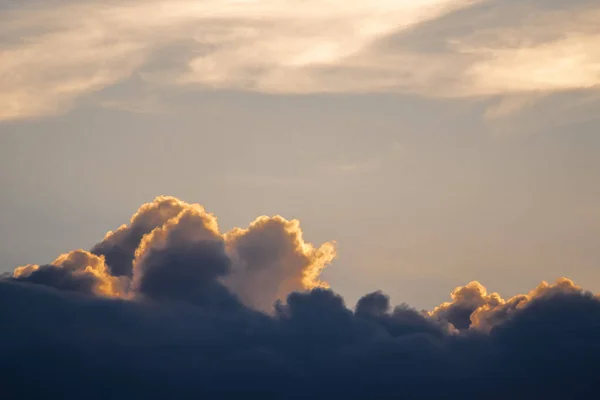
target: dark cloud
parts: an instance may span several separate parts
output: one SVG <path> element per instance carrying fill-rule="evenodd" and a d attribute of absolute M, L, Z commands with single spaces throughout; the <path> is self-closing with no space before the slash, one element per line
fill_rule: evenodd
<path fill-rule="evenodd" d="M 118 278 L 110 275 L 102 258 L 83 250 L 76 250 L 58 257 L 52 264 L 44 265 L 27 265 L 16 269 L 10 279 L 25 282 L 44 285 L 62 290 L 90 294 L 112 296 L 122 295 L 124 283 Z"/>
<path fill-rule="evenodd" d="M 240 304 L 218 279 L 230 274 L 231 261 L 225 251 L 225 244 L 219 233 L 214 217 L 198 206 L 188 206 L 176 216 L 144 237 L 136 251 L 135 265 L 133 271 L 133 291 L 139 295 L 158 301 L 171 301 L 184 302 L 211 308 L 233 307 Z"/>
<path fill-rule="evenodd" d="M 162 196 L 156 198 L 153 202 L 143 205 L 132 218 L 129 225 L 123 225 L 114 232 L 109 232 L 102 241 L 93 247 L 91 253 L 104 256 L 112 274 L 116 276 L 131 276 L 133 271 L 132 266 L 136 251 L 143 237 L 156 228 L 161 226 L 170 219 L 178 215 L 188 205 L 173 197 Z"/>
<path fill-rule="evenodd" d="M 405 304 L 393 308 L 388 297 L 380 292 L 366 294 L 351 311 L 342 298 L 318 281 L 319 272 L 333 256 L 332 248 L 316 248 L 303 241 L 297 221 L 262 216 L 247 229 L 221 234 L 215 218 L 201 207 L 162 197 L 142 208 L 120 235 L 109 234 L 104 242 L 134 253 L 125 265 L 132 270 L 124 277 L 107 266 L 106 256 L 78 250 L 60 256 L 52 264 L 19 266 L 11 276 L 0 278 L 0 378 L 2 395 L 12 399 L 43 399 L 227 398 L 250 396 L 263 399 L 348 398 L 383 398 L 430 399 L 437 398 L 542 399 L 591 398 L 600 390 L 597 362 L 600 352 L 600 299 L 563 277 L 552 284 L 543 283 L 529 293 L 506 300 L 474 281 L 453 291 L 452 300 L 428 312 L 416 310 Z M 266 310 L 264 303 L 268 298 L 276 302 Z M 162 203 L 170 204 L 166 213 L 159 211 Z"/>
<path fill-rule="evenodd" d="M 380 291 L 378 291 L 366 295 L 359 299 L 356 306 L 356 315 L 363 317 L 377 317 L 385 314 L 389 311 L 390 307 L 390 301 L 389 297 Z"/>
<path fill-rule="evenodd" d="M 389 314 L 377 305 L 365 308 L 365 302 L 379 303 L 381 295 L 367 296 L 354 313 L 345 306 L 342 298 L 327 289 L 292 294 L 272 317 L 251 311 L 210 310 L 176 303 L 162 303 L 83 296 L 30 284 L 2 281 L 0 287 L 1 311 L 0 373 L 3 381 L 3 394 L 11 398 L 123 398 L 190 397 L 235 398 L 242 395 L 276 399 L 327 398 L 461 398 L 476 396 L 493 399 L 550 398 L 586 398 L 599 390 L 597 360 L 600 355 L 600 301 L 589 294 L 563 293 L 536 299 L 488 334 L 473 332 L 453 334 L 438 328 L 435 322 L 419 312 L 403 307 Z"/>
<path fill-rule="evenodd" d="M 93 289 L 97 285 L 97 280 L 95 276 L 88 274 L 75 275 L 71 270 L 64 268 L 58 268 L 53 265 L 42 265 L 37 268 L 26 275 L 14 277 L 15 280 L 37 284 L 42 284 L 62 290 L 93 294 Z"/>
<path fill-rule="evenodd" d="M 480 307 L 487 305 L 494 306 L 500 304 L 500 299 L 499 295 L 495 293 L 488 295 L 485 287 L 478 282 L 474 281 L 463 287 L 456 288 L 451 294 L 452 302 L 444 303 L 433 310 L 431 314 L 440 320 L 447 321 L 452 324 L 455 328 L 460 330 L 469 328 L 471 324 L 471 315 Z"/>
<path fill-rule="evenodd" d="M 433 319 L 425 318 L 426 314 L 418 312 L 405 304 L 400 306 L 395 307 L 392 313 L 390 313 L 390 304 L 388 296 L 379 291 L 364 296 L 358 301 L 356 306 L 355 315 L 359 318 L 376 323 L 379 327 L 384 329 L 389 334 L 393 336 L 399 336 L 414 333 L 426 333 L 436 337 L 440 337 L 449 330 L 445 321 L 441 323 Z"/>
<path fill-rule="evenodd" d="M 147 296 L 167 296 L 165 289 L 180 299 L 191 296 L 189 290 L 185 296 L 181 290 L 184 284 L 192 285 L 207 281 L 207 276 L 211 274 L 211 287 L 224 293 L 228 290 L 248 306 L 272 313 L 274 301 L 285 299 L 288 294 L 316 287 L 327 287 L 326 283 L 319 279 L 320 272 L 335 258 L 335 242 L 327 242 L 317 247 L 304 241 L 298 220 L 287 220 L 281 217 L 259 217 L 245 229 L 237 228 L 225 233 L 220 232 L 216 218 L 197 204 L 189 204 L 173 197 L 159 196 L 151 202 L 142 205 L 132 217 L 129 225 L 123 225 L 113 232 L 108 232 L 103 240 L 91 249 L 91 253 L 103 257 L 110 274 L 124 282 L 130 277 L 133 292 L 140 290 Z M 174 280 L 176 275 L 180 277 L 180 286 L 159 289 L 159 283 L 164 280 Z M 196 279 L 190 275 L 194 269 Z"/>
<path fill-rule="evenodd" d="M 145 271 L 139 282 L 138 292 L 146 297 L 160 301 L 181 301 L 208 306 L 225 307 L 237 304 L 235 298 L 217 278 L 227 274 L 229 270 L 230 260 L 225 254 L 223 244 L 219 242 L 209 241 L 202 241 L 189 246 L 160 250 L 152 250 L 145 264 Z"/>
<path fill-rule="evenodd" d="M 447 322 L 459 330 L 473 329 L 488 331 L 512 317 L 516 310 L 526 307 L 529 302 L 541 298 L 545 298 L 560 294 L 584 294 L 583 289 L 567 278 L 560 278 L 553 284 L 542 282 L 538 287 L 526 294 L 519 294 L 505 301 L 498 293 L 488 294 L 486 288 L 478 282 L 471 282 L 465 286 L 456 288 L 451 295 L 453 301 L 443 303 L 428 314 L 438 320 Z"/>

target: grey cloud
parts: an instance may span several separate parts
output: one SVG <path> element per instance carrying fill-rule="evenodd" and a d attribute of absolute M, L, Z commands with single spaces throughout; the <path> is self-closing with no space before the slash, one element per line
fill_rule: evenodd
<path fill-rule="evenodd" d="M 308 293 L 295 293 L 270 317 L 247 310 L 211 309 L 172 303 L 113 300 L 82 296 L 29 284 L 0 281 L 0 301 L 11 306 L 0 309 L 0 322 L 11 329 L 0 331 L 0 370 L 4 378 L 3 393 L 13 398 L 79 398 L 83 392 L 91 399 L 111 398 L 118 399 L 154 396 L 239 398 L 241 394 L 269 398 L 330 398 L 337 395 L 346 398 L 463 398 L 481 395 L 491 399 L 544 397 L 549 399 L 587 398 L 598 390 L 596 360 L 600 353 L 599 333 L 600 302 L 592 296 L 578 293 L 557 293 L 537 299 L 488 334 L 470 332 L 458 334 L 448 333 L 426 316 L 407 307 L 388 313 L 382 294 L 367 295 L 361 302 L 362 312 L 347 309 L 342 298 L 328 290 L 316 289 Z"/>
<path fill-rule="evenodd" d="M 250 227 L 220 234 L 216 218 L 197 204 L 189 204 L 173 198 L 161 197 L 141 207 L 129 226 L 122 227 L 122 236 L 107 235 L 118 245 L 125 238 L 137 243 L 132 262 L 132 278 L 112 275 L 103 257 L 80 249 L 60 256 L 51 265 L 18 267 L 12 276 L 0 279 L 0 332 L 0 374 L 3 378 L 3 394 L 11 398 L 76 398 L 107 399 L 161 397 L 191 398 L 195 397 L 238 398 L 242 395 L 273 399 L 330 398 L 469 398 L 484 394 L 489 399 L 586 398 L 599 390 L 597 360 L 600 355 L 600 300 L 564 277 L 553 284 L 543 283 L 529 293 L 505 300 L 475 281 L 452 292 L 452 300 L 429 313 L 418 311 L 405 304 L 393 308 L 387 295 L 377 291 L 360 298 L 353 312 L 339 294 L 319 286 L 318 273 L 332 254 L 304 242 L 298 222 L 276 217 L 259 217 Z M 267 299 L 277 299 L 269 314 L 257 311 Z M 264 290 L 266 297 L 255 297 Z"/>
<path fill-rule="evenodd" d="M 97 284 L 97 278 L 89 274 L 85 274 L 78 276 L 73 275 L 72 271 L 66 268 L 58 268 L 52 265 L 42 265 L 37 269 L 23 276 L 14 276 L 14 280 L 36 284 L 40 284 L 66 291 L 71 291 L 92 294 L 94 288 Z"/>
<path fill-rule="evenodd" d="M 140 208 L 137 213 L 133 216 L 129 225 L 124 225 L 114 232 L 109 232 L 102 241 L 93 247 L 91 253 L 104 256 L 112 274 L 116 276 L 132 276 L 133 270 L 132 263 L 137 249 L 143 237 L 154 229 L 161 226 L 170 219 L 178 215 L 184 208 L 180 201 L 171 197 L 159 197 L 152 202 Z"/>
<path fill-rule="evenodd" d="M 452 293 L 452 302 L 444 303 L 433 310 L 431 314 L 438 319 L 449 322 L 456 328 L 461 330 L 469 328 L 471 324 L 471 314 L 480 307 L 488 304 L 494 306 L 500 304 L 500 298 L 496 293 L 488 295 L 486 289 L 478 282 L 471 282 L 465 286 L 456 288 Z"/>
<path fill-rule="evenodd" d="M 489 332 L 499 325 L 511 319 L 519 310 L 527 307 L 530 303 L 540 299 L 550 298 L 559 295 L 575 294 L 580 295 L 588 295 L 583 289 L 567 278 L 559 278 L 555 283 L 551 284 L 544 282 L 527 294 L 519 294 L 505 301 L 498 293 L 488 294 L 485 287 L 477 281 L 471 282 L 465 286 L 456 288 L 451 295 L 453 301 L 443 303 L 428 314 L 439 321 L 445 321 L 461 331 L 471 329 Z"/>
<path fill-rule="evenodd" d="M 200 241 L 189 245 L 172 247 L 161 250 L 151 250 L 144 263 L 144 270 L 139 282 L 138 293 L 150 299 L 158 301 L 180 301 L 199 305 L 209 308 L 236 307 L 239 301 L 217 279 L 229 273 L 230 261 L 225 253 L 223 243 L 218 241 Z"/>
<path fill-rule="evenodd" d="M 77 292 L 94 295 L 118 296 L 123 294 L 128 282 L 110 274 L 102 257 L 98 257 L 84 250 L 76 250 L 58 257 L 52 264 L 44 265 L 29 265 L 17 268 L 9 279 L 18 281 L 44 285 L 67 291 Z"/>

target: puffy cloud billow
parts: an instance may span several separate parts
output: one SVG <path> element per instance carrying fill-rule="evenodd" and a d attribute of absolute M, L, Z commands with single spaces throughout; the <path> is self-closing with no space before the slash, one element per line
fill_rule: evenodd
<path fill-rule="evenodd" d="M 171 197 L 160 197 L 142 206 L 127 225 L 121 226 L 88 251 L 75 250 L 46 265 L 25 265 L 0 278 L 0 382 L 3 397 L 14 399 L 44 399 L 225 398 L 248 396 L 264 399 L 347 398 L 458 398 L 514 399 L 527 398 L 594 398 L 600 389 L 598 361 L 600 354 L 600 299 L 563 277 L 553 284 L 543 283 L 532 291 L 506 300 L 474 281 L 451 292 L 451 300 L 430 311 L 418 311 L 405 304 L 393 308 L 386 294 L 376 292 L 364 295 L 353 310 L 320 279 L 320 273 L 335 257 L 334 242 L 315 246 L 305 241 L 298 222 L 278 217 L 260 217 L 246 228 L 221 233 L 216 218 L 197 204 L 189 204 Z"/>
<path fill-rule="evenodd" d="M 258 218 L 246 229 L 237 228 L 225 233 L 220 232 L 216 217 L 197 204 L 189 204 L 172 197 L 162 196 L 156 198 L 153 202 L 142 205 L 132 218 L 129 224 L 123 225 L 113 232 L 108 232 L 103 240 L 92 248 L 91 254 L 103 259 L 111 275 L 127 282 L 127 296 L 139 296 L 167 298 L 183 300 L 185 296 L 200 296 L 200 288 L 219 290 L 249 307 L 270 312 L 276 300 L 284 300 L 291 292 L 329 286 L 319 279 L 320 272 L 335 258 L 335 242 L 327 242 L 318 247 L 304 241 L 298 220 L 289 221 L 279 216 Z"/>

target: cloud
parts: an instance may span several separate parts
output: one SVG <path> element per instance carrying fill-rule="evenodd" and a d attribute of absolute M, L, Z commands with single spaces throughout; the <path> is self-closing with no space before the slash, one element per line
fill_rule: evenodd
<path fill-rule="evenodd" d="M 41 284 L 63 290 L 105 296 L 120 296 L 124 294 L 126 282 L 110 274 L 107 268 L 103 257 L 99 257 L 84 250 L 76 250 L 60 256 L 49 265 L 28 265 L 16 268 L 11 278 L 17 281 Z"/>
<path fill-rule="evenodd" d="M 64 264 L 64 255 L 48 266 L 25 266 L 17 268 L 13 274 L 16 279 L 63 289 L 96 294 L 101 293 L 124 297 L 141 297 L 158 300 L 202 304 L 207 307 L 235 307 L 240 302 L 259 310 L 272 312 L 275 300 L 284 300 L 289 293 L 328 286 L 320 277 L 321 271 L 335 259 L 335 242 L 327 242 L 317 246 L 305 241 L 298 221 L 285 219 L 279 216 L 272 217 L 260 216 L 245 229 L 235 228 L 228 232 L 221 233 L 215 216 L 209 213 L 199 204 L 190 204 L 170 196 L 159 196 L 149 203 L 142 205 L 128 223 L 109 233 L 88 252 L 83 250 L 69 253 L 72 260 L 77 256 L 77 263 Z M 106 287 L 109 283 L 120 288 Z"/>
<path fill-rule="evenodd" d="M 453 301 L 443 303 L 427 314 L 437 319 L 448 322 L 459 330 L 474 329 L 489 332 L 496 326 L 501 324 L 510 319 L 516 310 L 524 308 L 534 300 L 551 297 L 558 294 L 565 295 L 573 294 L 584 295 L 585 291 L 568 278 L 560 278 L 553 285 L 543 281 L 538 287 L 526 294 L 517 295 L 507 300 L 503 299 L 498 293 L 488 294 L 486 289 L 481 283 L 474 281 L 463 287 L 456 288 L 451 295 Z"/>
<path fill-rule="evenodd" d="M 148 234 L 156 228 L 161 226 L 189 206 L 176 198 L 163 196 L 164 197 L 157 197 L 153 202 L 142 205 L 138 211 L 132 217 L 129 225 L 123 225 L 114 232 L 108 232 L 103 240 L 92 248 L 91 252 L 105 257 L 112 274 L 116 276 L 132 276 L 133 272 L 133 263 L 135 252 L 144 236 Z"/>
<path fill-rule="evenodd" d="M 226 280 L 226 284 L 248 304 L 258 309 L 269 310 L 277 299 L 284 299 L 288 293 L 329 286 L 318 278 L 323 269 L 332 262 L 336 255 L 334 242 L 327 242 L 317 248 L 304 241 L 298 220 L 289 221 L 279 216 L 271 218 L 263 216 L 251 223 L 248 229 L 235 229 L 225 234 L 225 240 L 234 265 L 233 272 Z"/>
<path fill-rule="evenodd" d="M 530 107 L 540 100 L 543 96 L 536 94 L 518 94 L 516 95 L 509 95 L 501 97 L 498 101 L 487 108 L 484 114 L 484 120 L 491 122 L 496 122 L 496 120 L 504 118 L 508 116 L 517 114 Z"/>
<path fill-rule="evenodd" d="M 471 323 L 470 318 L 472 313 L 480 307 L 486 305 L 494 306 L 500 303 L 501 299 L 497 293 L 488 294 L 486 288 L 478 282 L 474 281 L 463 287 L 459 287 L 454 290 L 451 295 L 453 301 L 444 303 L 434 309 L 430 314 L 432 316 L 450 323 L 457 329 L 466 329 L 470 327 Z"/>
<path fill-rule="evenodd" d="M 230 260 L 225 251 L 224 243 L 219 233 L 216 219 L 198 205 L 187 205 L 186 209 L 160 227 L 156 228 L 142 239 L 135 255 L 133 274 L 133 290 L 138 294 L 157 301 L 178 301 L 200 305 L 207 308 L 234 307 L 238 305 L 237 299 L 224 286 L 218 279 L 230 273 Z"/>
<path fill-rule="evenodd" d="M 429 312 L 416 310 L 405 304 L 393 307 L 384 292 L 365 294 L 353 310 L 318 277 L 335 255 L 333 242 L 316 247 L 304 240 L 298 221 L 275 217 L 259 217 L 247 228 L 221 233 L 216 218 L 198 204 L 190 204 L 172 197 L 161 196 L 139 208 L 130 221 L 95 246 L 97 255 L 80 249 L 60 256 L 52 264 L 19 266 L 12 275 L 0 277 L 0 326 L 0 369 L 4 394 L 12 398 L 80 398 L 83 392 L 93 399 L 162 396 L 185 398 L 202 396 L 228 398 L 251 395 L 263 398 L 391 398 L 467 398 L 485 394 L 485 398 L 587 398 L 599 389 L 596 364 L 600 353 L 600 299 L 563 277 L 554 284 L 543 283 L 529 293 L 505 300 L 475 281 L 452 291 L 452 300 Z"/>
<path fill-rule="evenodd" d="M 0 119 L 16 119 L 30 116 L 49 115 L 62 112 L 78 96 L 98 90 L 127 78 L 142 65 L 145 52 L 143 43 L 116 36 L 110 37 L 108 20 L 103 7 L 91 8 L 62 4 L 50 9 L 30 8 L 7 11 L 0 17 L 1 35 L 14 41 L 0 42 Z"/>
<path fill-rule="evenodd" d="M 144 85 L 158 88 L 151 102 L 161 103 L 156 94 L 163 90 L 182 88 L 240 90 L 286 94 L 393 92 L 439 97 L 491 96 L 500 94 L 550 92 L 599 86 L 598 21 L 600 10 L 593 2 L 574 1 L 567 6 L 553 2 L 509 2 L 496 0 L 344 1 L 235 1 L 148 0 L 127 4 L 95 1 L 82 4 L 70 1 L 61 1 L 33 7 L 13 6 L 0 17 L 0 68 L 0 121 L 55 114 L 67 110 L 77 98 L 130 79 L 139 80 Z M 107 100 L 100 98 L 99 104 L 123 105 L 119 98 Z M 142 98 L 131 103 L 146 104 L 145 94 L 138 94 Z"/>
<path fill-rule="evenodd" d="M 260 1 L 237 1 L 215 0 L 199 2 L 187 0 L 169 1 L 147 0 L 129 4 L 106 3 L 98 1 L 82 4 L 67 1 L 43 6 L 16 8 L 2 13 L 0 32 L 9 39 L 0 43 L 0 57 L 0 119 L 14 119 L 59 113 L 77 97 L 122 81 L 135 73 L 150 76 L 166 76 L 171 83 L 188 84 L 194 82 L 210 86 L 240 88 L 256 85 L 260 91 L 277 84 L 282 73 L 315 63 L 331 63 L 359 49 L 372 38 L 401 24 L 409 25 L 438 14 L 446 7 L 460 2 L 453 0 L 423 0 L 420 5 L 382 0 L 375 3 L 360 1 L 349 6 L 345 1 L 319 2 L 313 0 L 296 4 L 270 0 Z M 190 42 L 183 64 L 154 69 L 155 55 L 183 41 Z"/>
<path fill-rule="evenodd" d="M 268 398 L 330 398 L 335 395 L 344 397 L 467 398 L 486 392 L 486 398 L 586 398 L 598 390 L 596 359 L 600 354 L 599 333 L 600 302 L 596 298 L 580 293 L 562 293 L 538 299 L 515 313 L 511 319 L 497 326 L 490 334 L 450 333 L 427 316 L 405 307 L 390 313 L 383 295 L 373 294 L 365 297 L 356 311 L 349 310 L 341 297 L 326 289 L 316 289 L 306 293 L 293 293 L 273 316 L 238 310 L 220 309 L 209 312 L 173 303 L 156 303 L 136 299 L 128 301 L 79 296 L 35 285 L 0 280 L 0 301 L 11 306 L 0 309 L 0 320 L 11 329 L 2 330 L 0 346 L 0 368 L 3 378 L 3 393 L 14 398 L 79 398 L 84 391 L 94 398 L 125 398 L 163 394 L 183 398 L 202 396 L 233 398 L 243 394 Z"/>
<path fill-rule="evenodd" d="M 600 67 L 598 63 L 600 59 L 598 22 L 600 18 L 600 9 L 583 9 L 543 13 L 536 18 L 532 18 L 527 26 L 517 29 L 487 29 L 455 43 L 459 52 L 478 56 L 479 60 L 470 65 L 466 73 L 466 78 L 472 80 L 474 88 L 478 94 L 517 93 L 524 92 L 535 93 L 539 91 L 561 91 L 580 88 L 592 88 L 600 85 Z"/>
<path fill-rule="evenodd" d="M 584 294 L 584 290 L 569 279 L 565 278 L 560 278 L 554 284 L 550 284 L 543 282 L 536 288 L 526 295 L 518 295 L 506 300 L 499 297 L 493 301 L 482 304 L 474 310 L 470 317 L 472 327 L 479 330 L 490 331 L 496 326 L 509 319 L 516 310 L 526 307 L 532 301 L 543 298 L 548 298 L 560 294 L 575 294 L 580 295 Z"/>

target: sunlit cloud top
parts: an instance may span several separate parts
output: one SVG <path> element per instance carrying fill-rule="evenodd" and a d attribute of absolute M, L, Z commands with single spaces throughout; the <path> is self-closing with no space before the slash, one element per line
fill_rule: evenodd
<path fill-rule="evenodd" d="M 154 0 L 133 2 L 23 2 L 0 7 L 0 121 L 61 113 L 82 96 L 135 78 L 144 84 L 164 89 L 222 89 L 291 94 L 392 92 L 436 96 L 476 96 L 518 92 L 549 91 L 592 87 L 600 83 L 600 7 L 578 2 L 559 8 L 489 0 L 368 0 L 343 1 L 337 0 L 243 0 L 167 1 Z"/>

